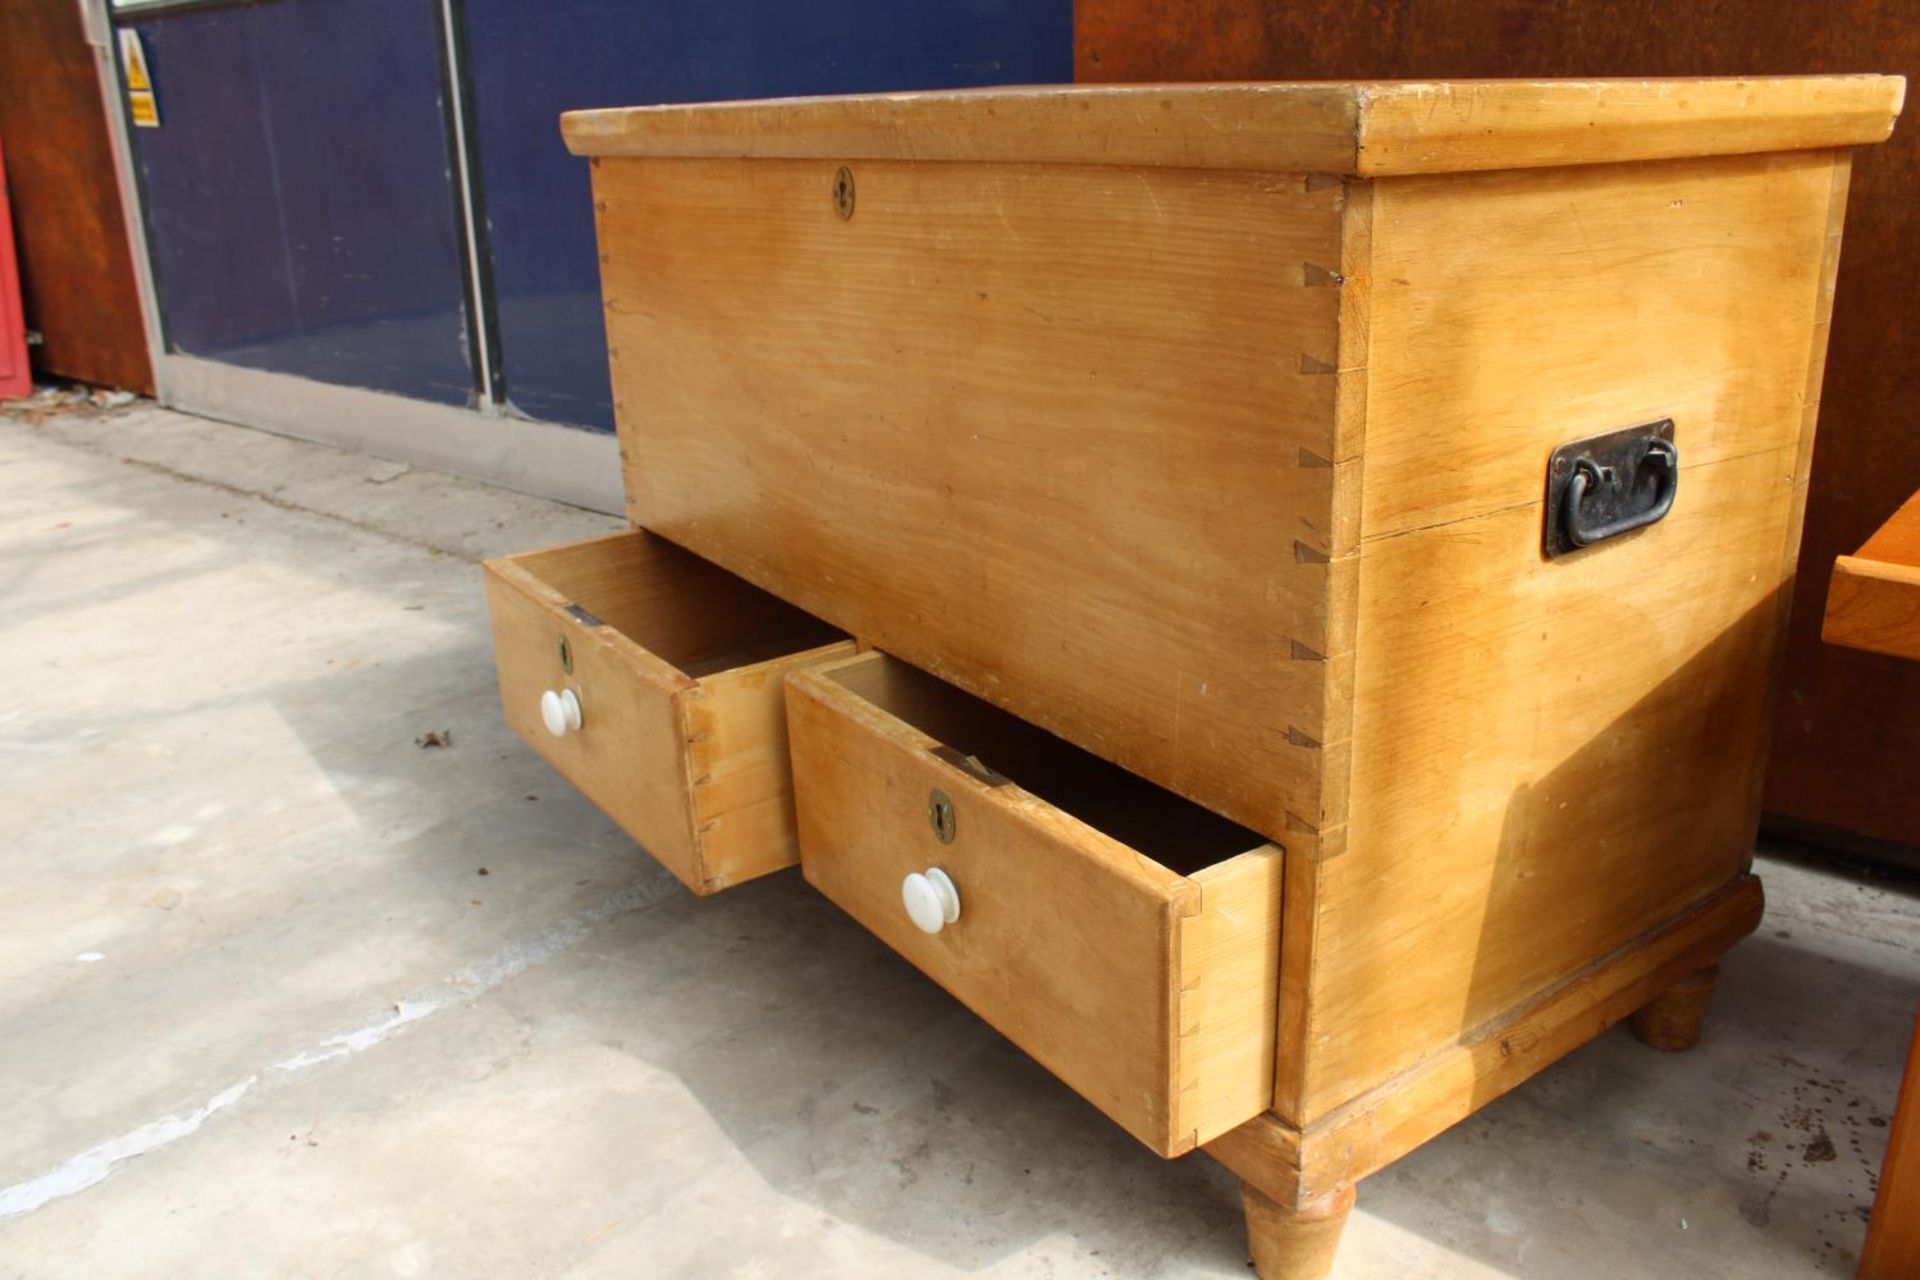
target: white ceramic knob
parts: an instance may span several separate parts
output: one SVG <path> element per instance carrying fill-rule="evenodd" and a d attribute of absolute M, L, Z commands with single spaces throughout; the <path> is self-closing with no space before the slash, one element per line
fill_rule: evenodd
<path fill-rule="evenodd" d="M 908 915 L 916 927 L 927 934 L 936 934 L 959 918 L 961 906 L 957 889 L 950 877 L 940 868 L 930 868 L 923 873 L 910 873 L 903 880 L 901 893 Z"/>
<path fill-rule="evenodd" d="M 543 693 L 541 699 L 541 717 L 547 730 L 556 737 L 564 736 L 569 730 L 580 730 L 583 720 L 581 704 L 575 692 L 571 688 L 558 691 L 550 690 Z"/>

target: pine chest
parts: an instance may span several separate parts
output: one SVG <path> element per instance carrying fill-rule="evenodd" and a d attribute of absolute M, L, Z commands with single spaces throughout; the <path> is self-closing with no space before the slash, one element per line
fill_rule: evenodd
<path fill-rule="evenodd" d="M 1354 1183 L 1621 1018 L 1672 1045 L 1694 1036 L 1713 964 L 1761 915 L 1749 862 L 1774 667 L 1791 587 L 1853 146 L 1887 136 L 1904 92 L 1898 77 L 1752 80 L 1245 85 L 1013 90 L 590 111 L 565 117 L 567 144 L 591 159 L 630 534 L 490 564 L 489 583 L 507 719 L 699 893 L 788 864 L 1158 1153 L 1207 1147 L 1245 1179 L 1254 1252 L 1265 1276 L 1311 1275 L 1330 1253 Z"/>

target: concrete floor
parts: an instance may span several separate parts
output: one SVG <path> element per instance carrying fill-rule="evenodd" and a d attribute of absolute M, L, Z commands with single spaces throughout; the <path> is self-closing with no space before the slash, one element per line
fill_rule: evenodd
<path fill-rule="evenodd" d="M 1163 1164 L 787 874 L 696 902 L 502 728 L 495 697 L 477 559 L 612 529 L 609 519 L 370 459 L 140 407 L 31 425 L 0 417 L 0 1234 L 0 1276 L 37 1278 L 323 1276 L 1246 1277 L 1234 1184 L 1204 1158 Z M 1663 1057 L 1616 1030 L 1365 1184 L 1337 1266 L 1339 1277 L 1783 1277 L 1850 1276 L 1920 983 L 1920 901 L 1910 894 L 1763 856 L 1771 907 L 1761 933 L 1732 955 L 1700 1051 Z M 416 748 L 416 734 L 450 728 L 450 748 Z"/>

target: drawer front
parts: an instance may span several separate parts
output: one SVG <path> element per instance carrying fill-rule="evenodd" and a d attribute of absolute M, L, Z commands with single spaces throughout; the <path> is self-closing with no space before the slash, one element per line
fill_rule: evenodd
<path fill-rule="evenodd" d="M 797 860 L 780 683 L 789 669 L 853 653 L 853 646 L 810 618 L 650 534 L 634 531 L 486 563 L 486 584 L 504 717 L 511 728 L 697 894 L 711 892 Z M 559 735 L 551 731 L 542 705 L 550 693 L 579 707 L 578 725 L 561 718 Z"/>
<path fill-rule="evenodd" d="M 1280 854 L 1269 845 L 1192 877 L 1178 875 L 1009 781 L 951 753 L 927 733 L 883 710 L 833 677 L 851 666 L 894 662 L 882 654 L 790 677 L 788 702 L 803 870 L 811 884 L 1139 1139 L 1162 1155 L 1176 1155 L 1263 1111 L 1271 1099 Z M 903 899 L 903 881 L 931 869 L 944 873 L 957 893 L 959 914 L 933 934 L 915 924 Z"/>

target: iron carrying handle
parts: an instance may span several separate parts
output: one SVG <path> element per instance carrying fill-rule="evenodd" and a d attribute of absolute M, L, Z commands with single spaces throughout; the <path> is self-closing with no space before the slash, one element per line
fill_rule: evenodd
<path fill-rule="evenodd" d="M 1577 547 L 1585 547 L 1658 521 L 1671 510 L 1677 491 L 1679 465 L 1677 448 L 1671 441 L 1656 438 L 1650 441 L 1639 466 L 1657 468 L 1660 474 L 1654 501 L 1642 510 L 1624 515 L 1606 524 L 1589 527 L 1582 522 L 1582 502 L 1591 487 L 1613 479 L 1612 468 L 1603 469 L 1592 458 L 1583 456 L 1577 459 L 1562 498 L 1562 524 L 1566 539 Z"/>

